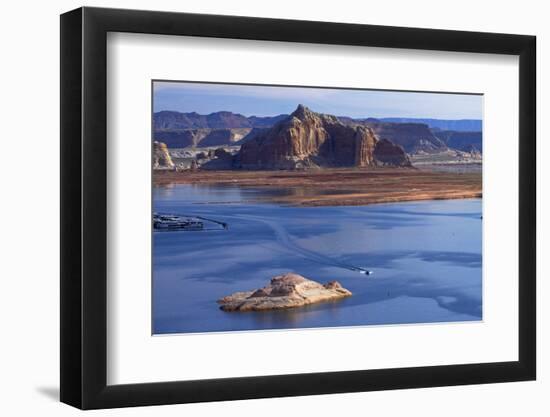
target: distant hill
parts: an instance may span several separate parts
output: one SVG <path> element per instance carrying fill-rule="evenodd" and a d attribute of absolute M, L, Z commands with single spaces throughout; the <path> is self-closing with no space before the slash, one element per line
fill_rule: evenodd
<path fill-rule="evenodd" d="M 260 128 L 271 127 L 277 122 L 287 117 L 287 114 L 282 114 L 275 116 L 268 116 L 264 117 L 254 116 L 247 117 L 240 114 L 227 111 L 216 112 L 206 115 L 202 115 L 195 112 L 185 113 L 174 111 L 160 111 L 153 114 L 153 126 L 155 130 L 172 130 L 206 128 L 218 129 L 223 128 L 252 128 L 256 127 Z M 339 119 L 345 123 L 355 122 L 359 123 L 368 122 L 407 123 L 424 124 L 433 129 L 437 129 L 451 131 L 468 131 L 470 132 L 482 130 L 482 121 L 475 119 L 462 119 L 456 120 L 421 118 L 400 118 L 396 117 L 382 118 L 353 118 L 345 116 L 340 116 Z"/>
<path fill-rule="evenodd" d="M 207 115 L 202 115 L 195 112 L 189 113 L 184 113 L 173 111 L 163 111 L 154 113 L 153 124 L 154 130 L 178 130 L 189 129 L 212 128 L 242 128 L 251 127 L 250 123 L 246 117 L 242 115 L 229 112 L 218 112 Z"/>
<path fill-rule="evenodd" d="M 403 147 L 408 154 L 425 153 L 436 153 L 450 148 L 467 152 L 474 151 L 482 152 L 482 121 L 473 119 L 455 120 L 430 119 L 422 118 L 372 118 L 356 119 L 340 115 L 339 119 L 346 124 L 355 125 L 359 124 L 371 127 L 379 138 L 385 138 Z"/>
<path fill-rule="evenodd" d="M 171 148 L 241 145 L 257 136 L 263 130 L 268 129 L 290 116 L 285 114 L 264 117 L 254 116 L 249 117 L 228 111 L 223 111 L 202 115 L 195 112 L 185 113 L 174 111 L 160 111 L 153 114 L 154 140 L 161 141 Z M 380 139 L 386 139 L 404 148 L 406 152 L 412 154 L 420 152 L 432 153 L 447 149 L 447 147 L 469 151 L 472 146 L 481 152 L 481 120 L 449 120 L 418 118 L 367 118 L 357 119 L 341 115 L 337 119 L 346 126 L 369 126 Z"/>
<path fill-rule="evenodd" d="M 463 119 L 453 120 L 441 119 L 419 118 L 399 118 L 391 117 L 389 118 L 383 118 L 377 119 L 383 122 L 400 123 L 419 123 L 428 125 L 431 129 L 437 129 L 453 131 L 467 131 L 471 132 L 476 131 L 482 131 L 482 120 L 474 119 Z"/>
<path fill-rule="evenodd" d="M 280 114 L 280 115 L 269 117 L 262 117 L 252 116 L 248 118 L 253 128 L 264 128 L 271 127 L 278 122 L 288 117 L 288 115 L 286 114 Z"/>
<path fill-rule="evenodd" d="M 471 132 L 461 131 L 434 131 L 434 135 L 443 141 L 448 147 L 466 152 L 477 151 L 482 152 L 482 132 L 478 131 Z"/>
<path fill-rule="evenodd" d="M 248 128 L 259 127 L 270 127 L 278 121 L 287 117 L 289 115 L 281 115 L 270 117 L 261 117 L 255 116 L 247 117 L 240 114 L 224 111 L 217 112 L 206 115 L 202 115 L 195 112 L 187 113 L 183 113 L 175 111 L 160 111 L 153 114 L 153 126 L 154 130 L 173 130 L 196 129 L 206 129 Z"/>
<path fill-rule="evenodd" d="M 255 116 L 247 117 L 240 114 L 224 111 L 217 112 L 206 115 L 202 115 L 195 112 L 185 113 L 174 111 L 162 111 L 154 113 L 153 118 L 154 139 L 165 143 L 168 148 L 201 147 L 233 145 L 244 138 L 251 130 L 269 128 L 279 121 L 289 116 L 283 115 L 269 117 L 261 117 Z"/>
<path fill-rule="evenodd" d="M 387 139 L 398 145 L 402 146 L 407 153 L 412 154 L 421 152 L 432 153 L 445 150 L 447 146 L 444 142 L 435 136 L 426 124 L 416 123 L 400 123 L 378 122 L 369 121 L 364 123 L 373 129 L 376 135 L 382 139 Z"/>
<path fill-rule="evenodd" d="M 215 146 L 234 145 L 245 137 L 252 130 L 249 128 L 222 128 L 218 129 L 204 128 L 198 128 L 195 129 L 156 130 L 154 133 L 154 139 L 165 143 L 168 148 L 202 147 Z"/>

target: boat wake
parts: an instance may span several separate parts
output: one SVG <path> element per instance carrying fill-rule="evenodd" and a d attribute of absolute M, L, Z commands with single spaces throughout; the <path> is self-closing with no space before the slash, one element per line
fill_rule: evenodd
<path fill-rule="evenodd" d="M 250 220 L 262 223 L 271 228 L 275 235 L 279 244 L 293 254 L 297 254 L 307 259 L 320 264 L 341 268 L 367 275 L 371 275 L 373 272 L 365 268 L 345 263 L 324 254 L 307 249 L 293 241 L 291 237 L 285 229 L 278 222 L 261 217 L 246 215 L 236 215 L 231 217 L 233 217 L 245 220 Z"/>
<path fill-rule="evenodd" d="M 279 244 L 292 254 L 301 256 L 311 261 L 321 264 L 334 267 L 341 268 L 366 275 L 370 275 L 374 272 L 365 268 L 345 263 L 326 255 L 303 247 L 296 243 L 281 224 L 276 221 L 252 215 L 230 215 L 224 214 L 223 217 L 232 218 L 248 221 L 259 222 L 269 227 L 274 233 Z M 160 214 L 154 213 L 154 229 L 159 230 L 228 230 L 228 223 L 198 215 L 176 214 Z M 212 224 L 217 226 L 213 228 L 207 228 L 205 224 Z"/>

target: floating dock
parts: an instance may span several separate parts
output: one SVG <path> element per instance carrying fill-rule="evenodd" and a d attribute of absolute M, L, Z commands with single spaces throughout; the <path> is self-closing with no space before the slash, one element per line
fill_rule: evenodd
<path fill-rule="evenodd" d="M 209 219 L 199 216 L 193 216 L 173 214 L 165 214 L 153 213 L 153 229 L 161 231 L 193 231 L 216 230 L 227 229 L 228 227 L 226 223 L 215 220 Z M 217 225 L 213 229 L 212 224 Z"/>
<path fill-rule="evenodd" d="M 175 215 L 161 214 L 153 213 L 153 225 L 154 229 L 159 230 L 185 230 L 196 231 L 204 229 L 204 222 L 199 219 Z"/>

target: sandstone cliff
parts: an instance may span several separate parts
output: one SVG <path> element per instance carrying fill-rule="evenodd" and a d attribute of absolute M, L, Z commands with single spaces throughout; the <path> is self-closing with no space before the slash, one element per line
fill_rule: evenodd
<path fill-rule="evenodd" d="M 245 138 L 238 156 L 240 167 L 247 169 L 295 169 L 317 167 L 367 167 L 379 165 L 410 166 L 410 161 L 401 147 L 377 146 L 379 141 L 371 128 L 361 125 L 345 125 L 337 117 L 313 112 L 301 104 L 295 111 L 288 117 L 275 124 L 271 129 L 257 130 L 252 138 Z M 387 150 L 391 150 L 391 158 L 386 157 Z"/>
<path fill-rule="evenodd" d="M 285 274 L 272 278 L 270 284 L 262 288 L 251 291 L 235 293 L 218 300 L 222 310 L 227 311 L 260 311 L 293 308 L 320 302 L 337 300 L 353 295 L 350 291 L 344 288 L 336 281 L 332 281 L 324 285 L 308 279 L 300 275 L 292 273 Z"/>

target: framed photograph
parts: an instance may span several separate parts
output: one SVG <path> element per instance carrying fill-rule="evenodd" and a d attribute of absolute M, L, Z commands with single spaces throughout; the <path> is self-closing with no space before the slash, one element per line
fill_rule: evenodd
<path fill-rule="evenodd" d="M 529 36 L 289 20 L 93 8 L 82 8 L 61 15 L 61 401 L 85 409 L 534 380 L 536 373 L 535 37 Z"/>

